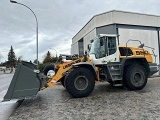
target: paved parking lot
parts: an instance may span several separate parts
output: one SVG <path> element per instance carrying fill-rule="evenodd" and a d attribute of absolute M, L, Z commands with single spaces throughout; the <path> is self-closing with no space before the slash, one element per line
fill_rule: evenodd
<path fill-rule="evenodd" d="M 160 120 L 160 78 L 153 78 L 148 81 L 147 86 L 143 90 L 137 91 L 129 91 L 121 87 L 111 87 L 108 83 L 104 82 L 96 85 L 96 86 L 92 94 L 85 98 L 80 98 L 76 99 L 71 97 L 63 87 L 59 84 L 53 87 L 46 89 L 38 93 L 37 97 L 25 100 L 21 105 L 12 115 L 9 119 L 12 120 L 69 120 Z"/>

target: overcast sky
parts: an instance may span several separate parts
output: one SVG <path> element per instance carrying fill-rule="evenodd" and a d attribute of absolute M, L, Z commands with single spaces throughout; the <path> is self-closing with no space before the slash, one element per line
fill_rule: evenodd
<path fill-rule="evenodd" d="M 160 0 L 16 0 L 16 1 L 24 4 L 31 8 L 35 13 L 38 19 L 39 27 L 39 42 L 38 40 L 39 48 L 39 60 L 42 61 L 44 57 L 48 50 L 55 56 L 57 52 L 53 49 L 56 49 L 58 54 L 70 54 L 71 42 L 73 36 L 91 19 L 94 15 L 112 10 L 120 10 L 140 13 L 160 15 Z M 17 57 L 22 56 L 24 60 L 28 60 L 28 61 L 36 59 L 36 24 L 35 19 L 31 11 L 23 6 L 16 4 L 10 3 L 9 0 L 0 0 L 0 58 L 0 62 L 4 62 L 7 58 L 8 53 L 11 45 L 12 45 L 15 53 Z"/>

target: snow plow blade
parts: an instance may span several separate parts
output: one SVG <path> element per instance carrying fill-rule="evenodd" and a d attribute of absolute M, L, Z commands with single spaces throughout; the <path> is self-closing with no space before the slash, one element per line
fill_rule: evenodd
<path fill-rule="evenodd" d="M 8 101 L 14 99 L 26 99 L 24 98 L 29 97 L 37 95 L 37 94 L 44 85 L 45 87 L 45 83 L 46 84 L 44 80 L 40 78 L 40 74 L 35 71 L 36 70 L 37 70 L 35 65 L 31 63 L 27 62 L 23 62 L 19 63 L 16 69 L 16 71 L 13 77 L 7 92 L 5 96 L 4 95 L 4 100 L 2 101 Z"/>

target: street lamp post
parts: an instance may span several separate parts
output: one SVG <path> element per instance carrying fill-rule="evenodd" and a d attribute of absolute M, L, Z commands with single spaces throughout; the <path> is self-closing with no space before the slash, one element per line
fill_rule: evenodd
<path fill-rule="evenodd" d="M 26 7 L 27 8 L 32 12 L 36 20 L 36 48 L 37 56 L 36 54 L 37 62 L 37 70 L 38 68 L 38 20 L 36 15 L 32 9 L 25 5 L 16 1 L 10 0 L 11 3 L 19 4 Z"/>
<path fill-rule="evenodd" d="M 52 48 L 49 49 L 54 49 L 56 52 L 56 59 L 57 57 L 57 53 L 56 49 Z"/>

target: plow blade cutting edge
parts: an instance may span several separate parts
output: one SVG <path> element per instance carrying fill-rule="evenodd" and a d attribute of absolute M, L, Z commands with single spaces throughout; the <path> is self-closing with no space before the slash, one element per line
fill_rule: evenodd
<path fill-rule="evenodd" d="M 19 63 L 16 69 L 16 71 L 13 77 L 7 92 L 5 96 L 4 95 L 4 100 L 2 101 L 8 101 L 12 99 L 26 99 L 24 98 L 29 97 L 37 95 L 37 94 L 44 85 L 45 87 L 46 82 L 42 79 L 40 78 L 40 74 L 35 72 L 36 68 L 36 65 L 33 64 L 28 62 L 23 62 Z"/>

